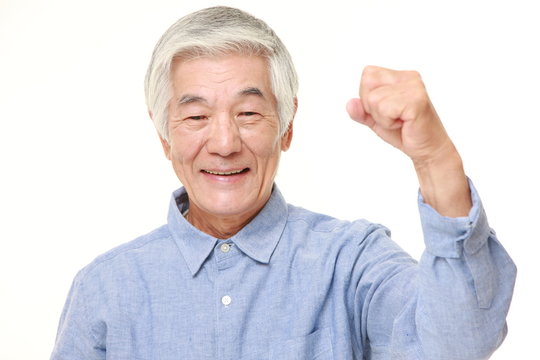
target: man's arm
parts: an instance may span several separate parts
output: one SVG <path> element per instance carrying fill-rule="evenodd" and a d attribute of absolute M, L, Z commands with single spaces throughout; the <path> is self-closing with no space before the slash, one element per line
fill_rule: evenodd
<path fill-rule="evenodd" d="M 374 360 L 399 359 L 475 360 L 488 358 L 502 342 L 506 334 L 506 317 L 511 300 L 516 273 L 516 267 L 489 226 L 479 197 L 471 181 L 470 186 L 473 205 L 468 216 L 455 218 L 441 216 L 419 196 L 419 207 L 426 248 L 418 264 L 414 266 L 404 260 L 404 253 L 388 236 L 385 231 L 374 231 L 359 245 L 362 251 L 354 252 L 355 259 L 351 279 L 355 293 L 352 304 L 355 309 L 355 325 L 361 328 L 356 334 L 368 359 Z"/>
<path fill-rule="evenodd" d="M 91 327 L 86 310 L 88 299 L 84 292 L 82 281 L 84 271 L 80 271 L 74 281 L 64 307 L 61 317 L 54 348 L 49 360 L 102 360 L 106 358 L 106 354 L 103 345 L 99 345 L 92 333 Z"/>
<path fill-rule="evenodd" d="M 384 140 L 402 151 L 411 158 L 418 176 L 421 194 L 419 204 L 426 248 L 415 272 L 408 268 L 403 271 L 388 273 L 397 265 L 392 256 L 376 264 L 371 271 L 374 275 L 369 298 L 362 298 L 366 291 L 358 291 L 358 304 L 365 304 L 367 310 L 364 339 L 369 345 L 371 359 L 401 358 L 406 359 L 485 359 L 500 345 L 506 334 L 505 318 L 510 304 L 516 273 L 515 266 L 489 226 L 483 207 L 476 191 L 465 175 L 461 159 L 433 107 L 418 72 L 398 71 L 368 66 L 364 71 L 360 88 L 360 99 L 352 99 L 347 106 L 348 112 L 353 119 L 369 127 Z M 386 238 L 380 235 L 371 241 L 375 244 L 385 244 Z"/>

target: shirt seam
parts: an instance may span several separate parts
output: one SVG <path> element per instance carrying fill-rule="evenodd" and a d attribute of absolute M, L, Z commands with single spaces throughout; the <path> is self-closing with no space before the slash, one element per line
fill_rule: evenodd
<path fill-rule="evenodd" d="M 378 237 L 381 236 L 380 231 L 386 232 L 386 228 L 380 224 L 370 223 L 369 224 L 362 235 L 357 234 L 352 239 L 354 242 L 354 248 L 357 249 L 361 252 L 364 252 L 359 248 L 369 241 L 375 242 Z M 354 323 L 358 323 L 360 332 L 359 337 L 351 336 L 352 340 L 351 345 L 357 348 L 354 350 L 363 354 L 368 345 L 370 347 L 373 345 L 367 334 L 367 322 L 365 330 L 362 321 L 362 317 L 359 319 L 355 319 L 355 311 L 353 307 L 351 313 Z M 353 284 L 353 275 L 352 277 L 355 262 L 360 253 L 351 251 L 348 260 L 348 268 L 350 271 L 346 281 L 351 285 L 348 286 L 354 286 L 354 294 L 356 295 L 358 289 L 357 284 Z M 398 274 L 398 272 L 394 272 L 391 276 L 378 283 L 371 292 L 371 296 L 368 300 L 367 296 L 362 305 L 362 312 L 368 311 L 375 292 L 381 285 Z M 356 296 L 353 296 L 352 306 L 355 307 L 357 305 L 355 301 Z M 367 308 L 365 307 L 367 301 Z M 383 235 L 388 237 L 388 235 Z"/>
<path fill-rule="evenodd" d="M 314 232 L 323 233 L 331 233 L 341 228 L 344 228 L 347 224 L 351 224 L 349 222 L 345 221 L 337 221 L 340 223 L 328 230 L 324 230 L 316 229 L 313 227 L 313 223 L 306 220 L 307 219 L 299 218 L 288 218 L 286 223 L 298 222 L 302 222 L 308 225 L 309 229 Z M 337 219 L 332 219 L 335 220 Z"/>
<path fill-rule="evenodd" d="M 140 249 L 148 245 L 153 242 L 163 240 L 173 240 L 171 234 L 167 229 L 168 234 L 155 238 L 146 239 L 141 245 L 134 246 L 129 242 L 122 245 L 101 255 L 94 259 L 94 261 L 88 265 L 87 269 L 85 272 L 84 277 L 86 277 L 86 274 L 98 266 L 102 264 L 106 263 L 115 259 L 119 256 L 127 253 L 132 251 Z M 143 238 L 138 238 L 130 242 L 132 243 L 138 239 L 142 239 Z M 157 231 L 165 226 L 162 226 L 155 231 Z M 122 247 L 126 247 L 123 250 Z"/>
<path fill-rule="evenodd" d="M 88 310 L 86 300 L 87 297 L 84 289 L 84 285 L 83 281 L 86 276 L 86 273 L 84 277 L 84 278 L 80 280 L 80 281 L 78 285 L 80 289 L 83 294 L 83 298 L 86 301 L 82 301 L 83 313 L 84 318 L 85 322 L 89 325 L 87 329 L 86 330 L 94 342 L 94 344 L 93 348 L 94 348 L 98 345 L 99 341 L 92 328 L 91 322 L 89 319 L 88 314 Z"/>

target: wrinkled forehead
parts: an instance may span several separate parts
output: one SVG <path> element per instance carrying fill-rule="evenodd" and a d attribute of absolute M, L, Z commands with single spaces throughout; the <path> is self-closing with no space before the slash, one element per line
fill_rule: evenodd
<path fill-rule="evenodd" d="M 216 56 L 192 57 L 188 58 L 180 57 L 174 60 L 171 73 L 172 87 L 172 102 L 180 105 L 194 103 L 213 102 L 220 98 L 234 100 L 241 98 L 259 98 L 274 106 L 276 105 L 276 99 L 273 92 L 268 69 L 268 62 L 266 58 L 239 54 L 228 54 Z"/>
<path fill-rule="evenodd" d="M 185 53 L 181 53 L 173 57 L 170 68 L 170 77 L 173 81 L 178 72 L 178 70 L 186 67 L 186 65 L 197 63 L 225 63 L 232 58 L 237 68 L 245 67 L 246 72 L 249 66 L 253 72 L 254 68 L 253 65 L 256 65 L 256 70 L 265 70 L 263 71 L 258 71 L 257 75 L 264 75 L 264 79 L 271 85 L 272 74 L 268 57 L 257 53 L 241 52 L 205 53 L 198 53 L 189 52 Z M 243 75 L 247 77 L 249 74 L 240 72 L 236 75 Z"/>

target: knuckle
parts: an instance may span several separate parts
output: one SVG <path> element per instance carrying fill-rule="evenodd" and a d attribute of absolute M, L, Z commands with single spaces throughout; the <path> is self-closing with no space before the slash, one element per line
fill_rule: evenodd
<path fill-rule="evenodd" d="M 377 70 L 379 68 L 373 65 L 368 65 L 364 67 L 363 74 L 367 76 L 374 74 Z"/>
<path fill-rule="evenodd" d="M 417 104 L 418 107 L 422 107 L 426 106 L 429 102 L 429 99 L 424 87 L 422 86 L 418 86 L 413 89 L 410 94 L 412 102 L 416 104 Z"/>
<path fill-rule="evenodd" d="M 415 70 L 409 70 L 404 73 L 407 74 L 409 78 L 413 79 L 417 79 L 421 80 L 421 76 L 419 72 Z"/>
<path fill-rule="evenodd" d="M 402 109 L 402 105 L 394 101 L 383 101 L 379 106 L 379 110 L 382 115 L 386 118 L 389 124 L 400 117 Z"/>
<path fill-rule="evenodd" d="M 363 83 L 370 84 L 374 83 L 378 73 L 379 73 L 380 69 L 380 68 L 377 67 L 372 65 L 367 65 L 363 70 L 361 78 Z"/>
<path fill-rule="evenodd" d="M 380 106 L 380 97 L 376 91 L 372 91 L 367 94 L 366 99 L 368 105 L 370 109 L 374 110 Z"/>

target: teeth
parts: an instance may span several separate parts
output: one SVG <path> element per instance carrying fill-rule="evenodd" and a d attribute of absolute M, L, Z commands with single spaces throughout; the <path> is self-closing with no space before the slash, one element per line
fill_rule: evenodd
<path fill-rule="evenodd" d="M 205 170 L 204 171 L 210 174 L 217 175 L 231 175 L 238 174 L 244 171 L 243 169 L 241 170 L 239 170 L 227 172 L 219 172 L 215 171 Z"/>

